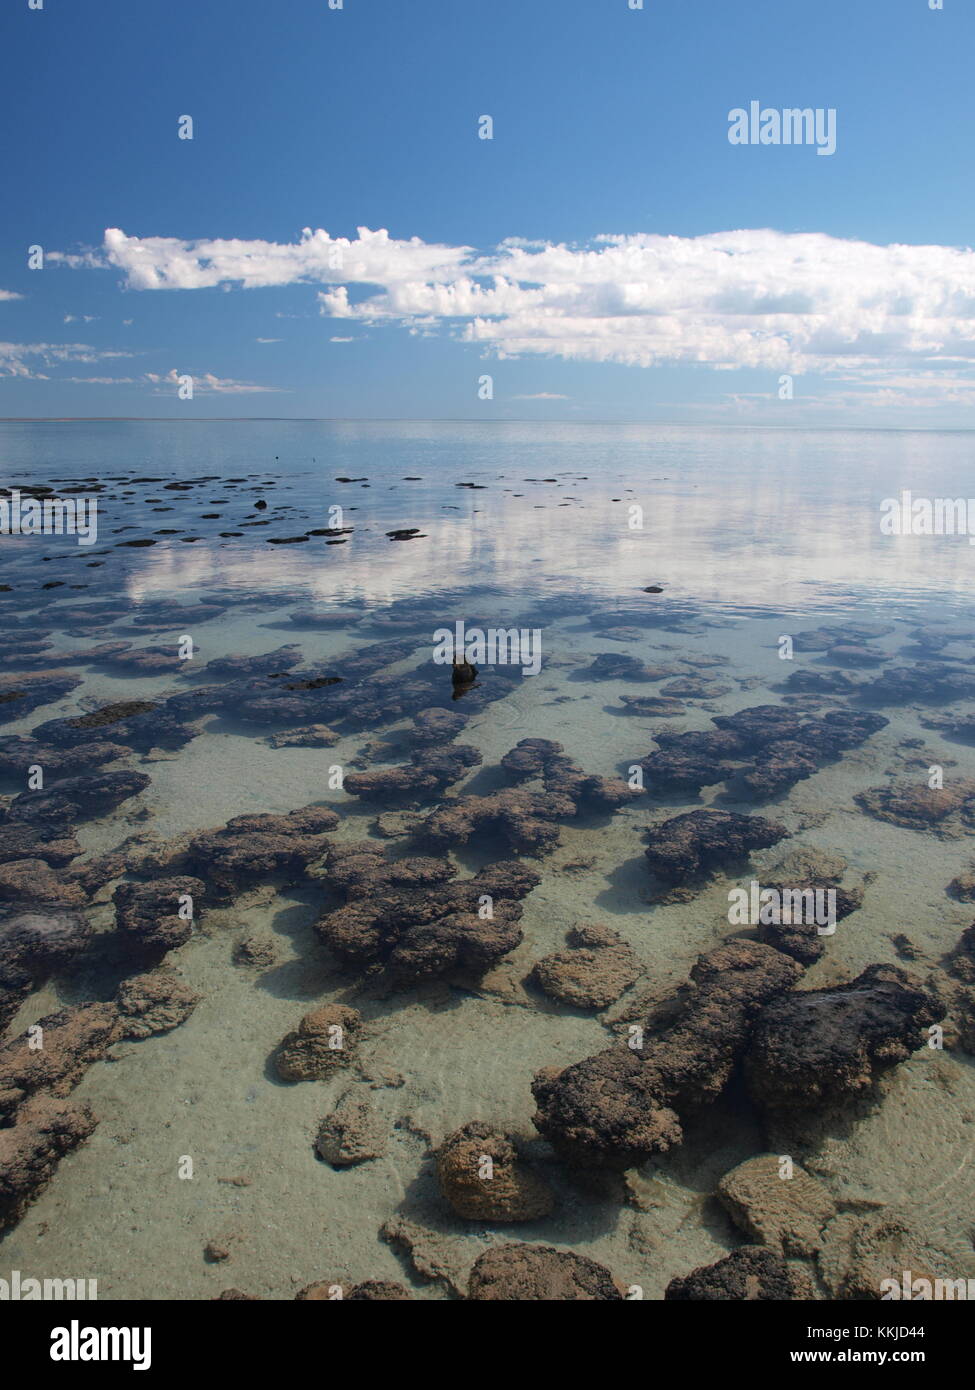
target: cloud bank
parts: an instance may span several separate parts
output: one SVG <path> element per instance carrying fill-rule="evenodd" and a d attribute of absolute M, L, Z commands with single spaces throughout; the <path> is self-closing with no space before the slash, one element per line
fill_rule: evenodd
<path fill-rule="evenodd" d="M 815 372 L 872 382 L 887 372 L 933 381 L 950 373 L 955 382 L 975 367 L 975 251 L 941 246 L 877 245 L 815 233 L 785 233 L 768 229 L 739 230 L 698 236 L 604 235 L 584 247 L 510 239 L 486 254 L 465 247 L 395 239 L 386 231 L 360 228 L 354 240 L 305 229 L 297 243 L 136 237 L 109 228 L 99 252 L 61 260 L 117 269 L 130 290 L 150 290 L 317 285 L 320 314 L 372 326 L 395 324 L 417 334 L 444 332 L 500 358 L 533 354 L 566 359 L 637 366 L 694 365 L 719 370 L 751 368 L 800 373 Z"/>

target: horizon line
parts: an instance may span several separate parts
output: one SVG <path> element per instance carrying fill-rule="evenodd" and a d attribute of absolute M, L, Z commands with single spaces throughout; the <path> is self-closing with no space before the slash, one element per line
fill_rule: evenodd
<path fill-rule="evenodd" d="M 534 419 L 526 417 L 513 417 L 498 419 L 479 419 L 460 417 L 320 417 L 208 416 L 185 418 L 174 416 L 155 417 L 151 416 L 0 416 L 0 424 L 27 423 L 166 423 L 192 424 L 223 423 L 377 423 L 504 425 L 508 424 L 650 426 L 673 428 L 706 428 L 756 430 L 820 430 L 826 432 L 942 432 L 967 433 L 975 431 L 975 426 L 949 425 L 937 426 L 915 425 L 870 425 L 780 424 L 765 422 L 688 421 L 601 418 L 591 419 Z"/>

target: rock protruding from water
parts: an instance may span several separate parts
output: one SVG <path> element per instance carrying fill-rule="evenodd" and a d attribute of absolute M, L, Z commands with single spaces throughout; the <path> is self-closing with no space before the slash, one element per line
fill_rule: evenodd
<path fill-rule="evenodd" d="M 480 1121 L 472 1121 L 448 1136 L 441 1145 L 437 1155 L 437 1172 L 441 1192 L 458 1216 L 466 1220 L 503 1223 L 538 1220 L 550 1214 L 554 1206 L 554 1196 L 548 1185 L 539 1177 L 521 1154 L 513 1138 Z"/>
<path fill-rule="evenodd" d="M 468 1298 L 478 1301 L 617 1301 L 623 1297 L 610 1272 L 606 1267 L 584 1256 L 543 1245 L 509 1244 L 490 1248 L 475 1262 L 469 1278 Z"/>

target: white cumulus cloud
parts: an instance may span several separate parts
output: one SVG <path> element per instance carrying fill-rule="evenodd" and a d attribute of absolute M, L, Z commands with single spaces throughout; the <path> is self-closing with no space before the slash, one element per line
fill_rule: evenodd
<path fill-rule="evenodd" d="M 821 234 L 749 229 L 696 236 L 602 235 L 582 246 L 509 238 L 491 251 L 392 238 L 386 230 L 359 229 L 355 240 L 305 228 L 295 243 L 226 239 L 188 241 L 164 237 L 133 237 L 109 228 L 100 251 L 85 262 L 119 270 L 128 289 L 147 290 L 318 285 L 318 311 L 326 317 L 367 324 L 395 324 L 420 337 L 444 332 L 500 358 L 532 354 L 574 360 L 649 367 L 660 364 L 694 365 L 719 370 L 744 368 L 868 378 L 877 386 L 876 373 L 921 375 L 934 382 L 947 370 L 964 375 L 975 368 L 975 251 L 938 245 L 879 245 Z M 85 259 L 61 256 L 68 265 Z"/>

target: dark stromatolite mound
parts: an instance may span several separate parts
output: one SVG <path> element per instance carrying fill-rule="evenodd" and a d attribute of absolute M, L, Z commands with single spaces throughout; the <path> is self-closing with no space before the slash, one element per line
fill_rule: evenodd
<path fill-rule="evenodd" d="M 599 923 L 575 927 L 568 935 L 570 950 L 549 955 L 536 962 L 531 977 L 542 991 L 557 1001 L 582 1009 L 603 1009 L 613 1003 L 640 975 L 640 966 L 635 954 L 617 932 Z"/>
<path fill-rule="evenodd" d="M 147 752 L 154 747 L 178 750 L 196 736 L 196 730 L 187 726 L 169 706 L 169 702 L 159 704 L 143 701 L 127 701 L 109 704 L 87 714 L 48 721 L 32 729 L 32 737 L 42 742 L 48 742 L 62 748 L 78 748 L 97 739 L 119 744 L 138 752 Z"/>
<path fill-rule="evenodd" d="M 192 668 L 187 657 L 183 655 L 180 646 L 150 645 L 141 647 L 133 647 L 128 650 L 119 652 L 104 663 L 127 673 L 152 676 L 170 673 L 183 673 Z"/>
<path fill-rule="evenodd" d="M 687 747 L 677 746 L 660 749 L 640 761 L 646 780 L 646 789 L 652 795 L 679 792 L 697 793 L 704 787 L 714 785 L 725 780 L 731 775 L 731 771 L 719 760 L 691 743 Z"/>
<path fill-rule="evenodd" d="M 450 744 L 441 748 L 418 748 L 412 753 L 410 764 L 364 772 L 350 772 L 344 777 L 343 787 L 348 793 L 370 801 L 382 801 L 385 805 L 402 804 L 417 805 L 439 795 L 448 786 L 461 779 L 473 767 L 481 764 L 481 754 L 475 747 L 462 744 Z"/>
<path fill-rule="evenodd" d="M 458 870 L 445 859 L 415 858 L 388 860 L 369 845 L 346 845 L 331 851 L 327 861 L 327 882 L 346 893 L 346 904 L 323 915 L 315 926 L 320 938 L 346 962 L 359 968 L 385 964 L 394 982 L 403 983 L 452 974 L 481 975 L 520 943 L 521 900 L 540 882 L 539 875 L 522 864 L 503 862 L 487 866 L 469 880 L 451 881 Z"/>
<path fill-rule="evenodd" d="M 210 601 L 201 601 L 184 605 L 173 601 L 159 601 L 142 604 L 135 614 L 123 609 L 132 626 L 159 629 L 179 628 L 181 632 L 192 633 L 194 624 L 202 624 L 222 615 L 227 609 L 227 604 Z"/>
<path fill-rule="evenodd" d="M 221 900 L 235 897 L 243 888 L 259 880 L 281 873 L 291 880 L 301 877 L 306 866 L 324 852 L 327 845 L 325 836 L 337 826 L 339 817 L 332 809 L 313 805 L 282 815 L 259 814 L 234 817 L 224 827 L 189 835 L 144 856 L 137 872 L 154 877 L 186 873 L 197 875 L 205 880 L 209 893 Z"/>
<path fill-rule="evenodd" d="M 827 659 L 844 666 L 863 667 L 878 666 L 892 659 L 887 652 L 871 648 L 861 643 L 845 642 L 832 647 L 828 650 Z"/>
<path fill-rule="evenodd" d="M 92 927 L 80 913 L 25 906 L 16 910 L 0 908 L 0 1031 L 7 1026 L 23 999 L 49 976 L 76 958 L 90 943 Z"/>
<path fill-rule="evenodd" d="M 702 956 L 691 972 L 691 985 L 676 1002 L 677 1016 L 657 1034 L 644 1037 L 640 1049 L 620 1044 L 562 1070 L 549 1068 L 537 1074 L 532 1087 L 538 1109 L 533 1121 L 543 1136 L 571 1162 L 628 1168 L 681 1142 L 680 1108 L 713 1100 L 725 1086 L 762 1005 L 793 986 L 802 971 L 796 963 L 767 945 L 736 939 Z"/>
<path fill-rule="evenodd" d="M 22 792 L 15 797 L 6 809 L 6 819 L 34 824 L 48 824 L 54 822 L 71 822 L 99 817 L 115 809 L 125 801 L 145 790 L 151 780 L 145 773 L 124 770 L 113 772 L 102 772 L 61 779 L 43 790 Z"/>
<path fill-rule="evenodd" d="M 569 798 L 578 808 L 594 810 L 613 810 L 640 796 L 643 789 L 631 787 L 625 780 L 586 773 L 564 755 L 562 745 L 554 741 L 531 737 L 522 741 L 501 759 L 501 768 L 520 782 L 541 777 L 546 793 L 553 796 Z"/>
<path fill-rule="evenodd" d="M 22 718 L 40 706 L 58 701 L 82 683 L 82 677 L 69 672 L 57 670 L 45 670 L 26 674 L 0 674 L 0 723 L 8 723 Z"/>
<path fill-rule="evenodd" d="M 585 772 L 569 759 L 564 757 L 554 757 L 546 763 L 543 779 L 546 794 L 553 797 L 567 797 L 581 810 L 615 810 L 643 794 L 642 788 L 637 788 L 620 778 L 611 778 Z"/>
<path fill-rule="evenodd" d="M 885 705 L 897 705 L 922 701 L 948 702 L 959 699 L 971 699 L 975 694 L 975 671 L 947 663 L 929 662 L 918 666 L 888 668 L 873 680 L 860 685 L 859 695 L 871 703 Z"/>
<path fill-rule="evenodd" d="M 846 985 L 811 991 L 797 991 L 768 1003 L 760 1016 L 744 1063 L 750 1092 L 759 1103 L 770 1109 L 810 1109 L 841 1101 L 868 1088 L 882 1070 L 903 1061 L 928 1041 L 923 1030 L 943 1016 L 941 1004 L 899 967 L 873 964 Z"/>
<path fill-rule="evenodd" d="M 506 1223 L 537 1220 L 550 1214 L 554 1206 L 554 1197 L 550 1189 L 525 1160 L 511 1136 L 479 1121 L 472 1121 L 446 1137 L 437 1153 L 437 1174 L 441 1192 L 458 1216 L 466 1220 Z"/>
<path fill-rule="evenodd" d="M 542 738 L 528 738 L 520 741 L 516 746 L 502 757 L 501 766 L 515 781 L 528 780 L 542 776 L 549 761 L 563 754 L 564 750 L 562 743 Z"/>
<path fill-rule="evenodd" d="M 595 1261 L 570 1251 L 562 1251 L 550 1246 L 514 1243 L 494 1247 L 484 1252 L 474 1264 L 469 1278 L 468 1298 L 477 1301 L 620 1301 L 623 1296 L 617 1287 L 609 1270 Z"/>
<path fill-rule="evenodd" d="M 410 1301 L 412 1296 L 403 1285 L 395 1281 L 379 1280 L 367 1280 L 353 1287 L 346 1297 L 346 1301 Z"/>
<path fill-rule="evenodd" d="M 65 1105 L 45 1094 L 39 1094 L 21 1106 L 14 1125 L 0 1129 L 0 1230 L 18 1220 L 24 1209 L 51 1178 L 61 1158 L 86 1140 L 96 1127 L 97 1120 L 88 1105 L 75 1106 Z"/>
<path fill-rule="evenodd" d="M 847 888 L 827 882 L 814 880 L 793 881 L 773 878 L 763 881 L 762 887 L 777 890 L 782 896 L 782 901 L 789 904 L 792 921 L 758 923 L 757 930 L 759 939 L 790 956 L 805 967 L 811 965 L 823 955 L 829 937 L 819 930 L 831 924 L 815 920 L 818 907 L 830 901 L 822 895 L 834 893 L 835 924 L 859 909 L 863 905 L 864 893 L 862 888 Z"/>
<path fill-rule="evenodd" d="M 10 736 L 0 741 L 0 771 L 10 774 L 26 774 L 29 768 L 36 766 L 41 768 L 45 776 L 69 776 L 85 772 L 129 755 L 130 749 L 119 744 L 110 742 L 92 742 L 69 748 L 59 748 L 52 744 L 42 743 L 30 737 Z"/>
<path fill-rule="evenodd" d="M 282 1080 L 289 1082 L 326 1079 L 336 1070 L 351 1063 L 357 1054 L 361 1025 L 361 1016 L 355 1009 L 332 1003 L 311 1011 L 302 1018 L 298 1030 L 287 1035 L 274 1056 L 275 1067 Z"/>
<path fill-rule="evenodd" d="M 670 819 L 650 831 L 650 843 L 645 853 L 653 873 L 668 885 L 683 885 L 719 869 L 745 860 L 753 851 L 770 847 L 789 834 L 783 826 L 760 817 L 722 811 L 696 810 Z"/>
<path fill-rule="evenodd" d="M 799 668 L 789 674 L 782 684 L 783 688 L 794 694 L 814 694 L 847 695 L 853 694 L 858 688 L 860 683 L 846 672 L 840 671 L 805 668 Z"/>
<path fill-rule="evenodd" d="M 155 880 L 147 884 L 123 883 L 116 888 L 113 895 L 117 927 L 135 943 L 149 952 L 165 952 L 184 944 L 192 934 L 193 911 L 201 906 L 206 892 L 205 884 L 198 878 L 187 876 L 175 876 Z M 192 899 L 192 904 L 185 904 L 186 897 Z"/>
<path fill-rule="evenodd" d="M 653 682 L 679 674 L 681 668 L 672 666 L 647 666 L 637 658 L 621 652 L 597 654 L 590 666 L 585 669 L 585 674 L 593 679 L 644 682 Z"/>
<path fill-rule="evenodd" d="M 0 1121 L 9 1122 L 26 1100 L 39 1091 L 63 1098 L 71 1091 L 93 1062 L 101 1059 L 121 1035 L 117 1011 L 112 1004 L 92 1003 L 64 1009 L 40 1019 L 31 1031 L 25 1032 L 0 1048 Z M 41 1035 L 33 1030 L 40 1027 Z"/>
<path fill-rule="evenodd" d="M 70 823 L 47 824 L 36 826 L 21 822 L 4 822 L 0 816 L 0 864 L 26 860 L 38 860 L 54 867 L 62 867 L 82 853 L 82 846 L 74 837 L 74 831 Z"/>
<path fill-rule="evenodd" d="M 302 659 L 302 650 L 300 645 L 292 643 L 284 645 L 272 651 L 258 655 L 233 655 L 211 659 L 202 669 L 202 674 L 213 679 L 260 675 L 268 675 L 274 672 L 288 670 L 299 665 Z"/>
<path fill-rule="evenodd" d="M 29 654 L 22 645 L 12 665 L 19 669 L 35 669 L 49 665 L 52 660 L 56 660 L 60 668 L 67 665 L 89 665 L 100 668 L 111 665 L 118 656 L 131 648 L 132 644 L 125 640 L 101 643 L 88 648 L 67 651 L 63 650 L 56 652 L 47 649 L 52 648 L 52 643 L 38 643 L 36 655 Z"/>
<path fill-rule="evenodd" d="M 800 741 L 831 755 L 856 745 L 888 722 L 881 717 L 864 712 L 841 709 L 829 711 L 821 717 L 810 718 L 790 707 L 777 705 L 761 705 L 748 708 L 728 716 L 716 716 L 713 721 L 718 728 L 734 733 L 739 737 L 744 751 L 752 752 L 782 741 Z"/>
<path fill-rule="evenodd" d="M 781 795 L 788 791 L 798 782 L 815 774 L 819 769 L 821 759 L 805 744 L 796 739 L 778 742 L 768 746 L 762 759 L 741 774 L 741 782 L 754 800 L 767 800 Z"/>
<path fill-rule="evenodd" d="M 409 1301 L 412 1297 L 402 1285 L 396 1281 L 370 1280 L 354 1285 L 346 1294 L 340 1282 L 323 1280 L 308 1284 L 295 1295 L 296 1301 L 333 1301 L 341 1298 L 345 1301 Z M 220 1297 L 230 1297 L 229 1292 Z M 240 1294 L 242 1298 L 248 1296 Z"/>
<path fill-rule="evenodd" d="M 468 721 L 468 716 L 458 711 L 438 708 L 426 708 L 418 711 L 413 717 L 413 728 L 408 737 L 413 746 L 441 745 L 451 740 L 463 729 Z"/>
<path fill-rule="evenodd" d="M 641 761 L 650 793 L 699 790 L 736 776 L 754 799 L 766 799 L 786 792 L 797 782 L 815 773 L 822 764 L 859 745 L 889 722 L 880 715 L 838 708 L 814 719 L 787 706 L 766 705 L 747 708 L 731 716 L 716 716 L 714 731 L 661 732 L 655 739 L 659 748 Z M 752 758 L 751 766 L 741 766 Z"/>
<path fill-rule="evenodd" d="M 442 850 L 466 843 L 474 834 L 487 833 L 501 836 L 515 853 L 537 856 L 549 852 L 558 845 L 560 836 L 557 819 L 575 816 L 577 805 L 567 796 L 514 788 L 483 796 L 468 796 L 447 800 L 424 821 L 415 833 L 419 842 L 436 850 Z"/>
<path fill-rule="evenodd" d="M 668 1301 L 791 1301 L 808 1297 L 810 1293 L 780 1254 L 762 1246 L 743 1246 L 712 1265 L 698 1267 L 688 1275 L 670 1280 L 663 1297 Z"/>

